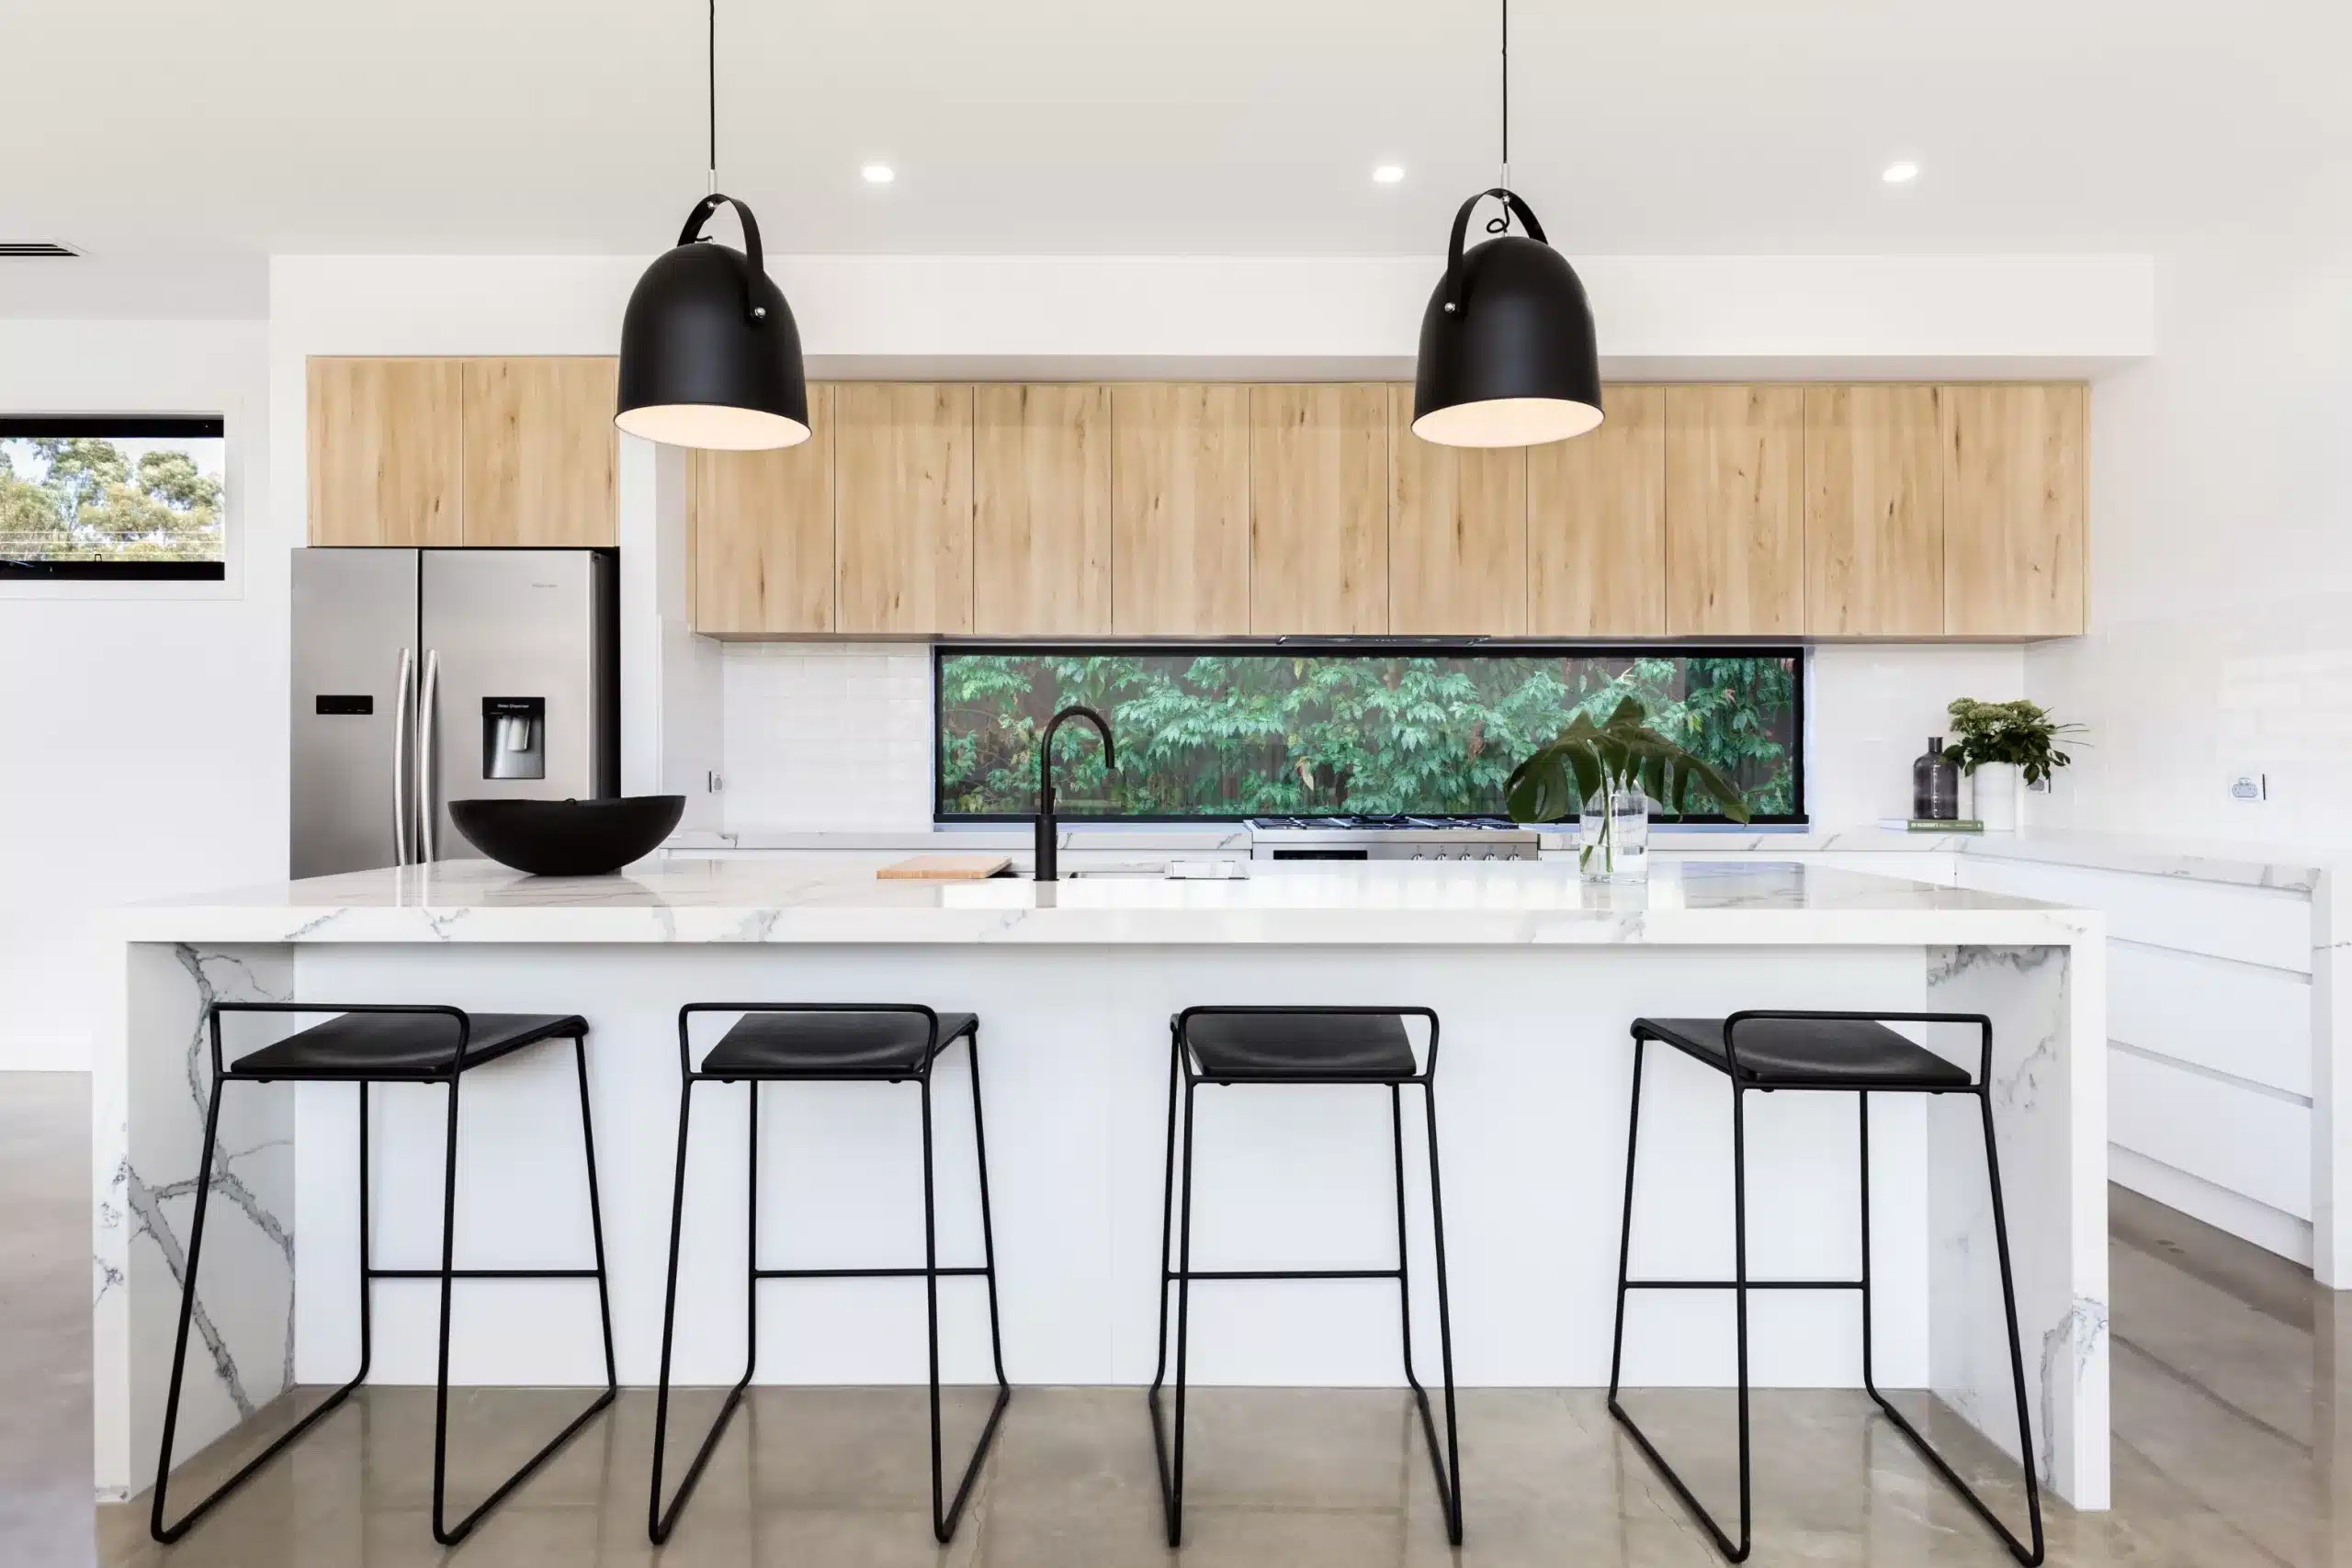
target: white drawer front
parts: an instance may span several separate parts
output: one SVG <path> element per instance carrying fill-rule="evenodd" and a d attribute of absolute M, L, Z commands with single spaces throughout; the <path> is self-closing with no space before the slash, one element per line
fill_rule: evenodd
<path fill-rule="evenodd" d="M 1960 886 L 2104 911 L 2109 936 L 2193 953 L 2207 953 L 2308 974 L 2311 966 L 2312 906 L 2305 896 L 2148 874 L 1995 860 L 1963 852 L 1959 858 Z"/>
<path fill-rule="evenodd" d="M 2187 1062 L 2308 1098 L 2312 1090 L 2312 987 L 2306 979 L 2273 969 L 2117 942 L 2108 951 L 2109 1037 L 2152 1054 Z"/>
<path fill-rule="evenodd" d="M 2110 1049 L 2110 1140 L 2118 1145 L 2304 1220 L 2312 1216 L 2311 1109 L 2263 1091 L 2228 1083 L 2119 1049 Z"/>

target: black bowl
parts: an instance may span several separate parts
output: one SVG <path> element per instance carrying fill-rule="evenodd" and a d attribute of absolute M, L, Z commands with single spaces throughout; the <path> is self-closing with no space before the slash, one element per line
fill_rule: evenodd
<path fill-rule="evenodd" d="M 522 872 L 550 876 L 583 876 L 608 874 L 652 852 L 675 826 L 683 814 L 684 797 L 679 794 L 591 800 L 468 799 L 449 802 L 452 819 L 467 840 L 489 858 Z"/>

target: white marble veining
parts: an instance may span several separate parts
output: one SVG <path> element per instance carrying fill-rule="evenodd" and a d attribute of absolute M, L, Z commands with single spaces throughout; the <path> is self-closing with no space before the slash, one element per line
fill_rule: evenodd
<path fill-rule="evenodd" d="M 2005 833 L 1916 832 L 1878 827 L 1747 829 L 1661 825 L 1652 829 L 1653 849 L 1685 857 L 1770 858 L 1776 855 L 1863 854 L 1962 855 L 2116 871 L 2309 894 L 2333 860 L 2327 853 L 2278 845 L 2033 827 Z M 664 847 L 681 856 L 707 852 L 981 850 L 1027 851 L 1032 840 L 1028 829 L 1017 825 L 897 829 L 775 829 L 676 834 Z M 1179 825 L 1064 827 L 1058 840 L 1065 852 L 1203 852 L 1247 849 L 1248 833 L 1228 824 Z M 1541 831 L 1541 847 L 1549 853 L 1574 848 L 1573 829 L 1546 828 Z"/>
<path fill-rule="evenodd" d="M 105 1032 L 93 1072 L 94 1248 L 94 1371 L 100 1386 L 124 1389 L 128 1397 L 96 1402 L 96 1437 L 99 1493 L 119 1497 L 153 1456 L 188 1249 L 211 1077 L 205 1009 L 214 1001 L 287 1000 L 294 995 L 293 957 L 285 948 L 167 943 L 136 944 L 124 951 L 129 983 L 115 1002 L 127 1010 L 119 1029 Z M 183 1400 L 180 1451 L 189 1453 L 276 1398 L 294 1380 L 294 1111 L 285 1098 L 246 1089 L 223 1103 Z"/>
<path fill-rule="evenodd" d="M 2077 829 L 2028 828 L 2014 833 L 1958 836 L 1957 852 L 1990 858 L 2028 861 L 2310 894 L 2331 865 L 2329 855 L 2279 846 L 2168 836 L 2122 834 Z"/>
<path fill-rule="evenodd" d="M 2103 1041 L 2104 945 L 2093 943 L 2073 949 L 1973 947 L 1930 950 L 1927 976 L 1929 1010 L 1985 1015 L 1993 1031 L 1990 1107 L 2005 1194 L 2037 1473 L 2063 1495 L 2077 1495 L 2084 1475 L 2105 1473 L 2109 1427 L 2106 1337 L 2108 1313 L 2104 1132 L 2106 1052 L 2075 1047 Z M 1973 1101 L 1935 1107 L 1928 1120 L 1930 1289 L 1944 1311 L 1935 1315 L 1930 1373 L 1939 1394 L 2006 1446 L 2016 1430 L 2015 1402 L 1980 1116 Z M 1983 1048 L 1973 1030 L 1948 1028 L 1950 1055 L 1973 1067 Z"/>
<path fill-rule="evenodd" d="M 1692 863 L 1657 867 L 1647 885 L 1588 884 L 1561 863 L 1255 864 L 1247 881 L 1211 882 L 1124 878 L 930 883 L 877 879 L 885 857 L 831 856 L 738 861 L 646 861 L 614 875 L 571 879 L 527 877 L 480 860 L 350 874 L 126 909 L 118 917 L 118 940 L 293 942 L 757 942 L 1543 945 L 2067 943 L 2099 932 L 2098 916 L 2007 897 L 1786 863 Z"/>

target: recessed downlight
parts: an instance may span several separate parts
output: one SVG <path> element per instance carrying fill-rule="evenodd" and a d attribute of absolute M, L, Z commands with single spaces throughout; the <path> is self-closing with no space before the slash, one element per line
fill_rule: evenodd
<path fill-rule="evenodd" d="M 1384 164 L 1374 167 L 1371 175 L 1375 183 L 1385 185 L 1394 185 L 1401 183 L 1406 178 L 1406 170 L 1402 164 Z"/>
<path fill-rule="evenodd" d="M 1883 170 L 1882 177 L 1883 182 L 1892 185 L 1908 184 L 1916 180 L 1921 172 L 1919 164 L 1915 161 L 1902 160 L 1891 164 Z"/>
<path fill-rule="evenodd" d="M 880 164 L 869 164 L 863 166 L 861 175 L 865 182 L 873 185 L 888 185 L 896 179 L 895 170 L 890 165 Z"/>

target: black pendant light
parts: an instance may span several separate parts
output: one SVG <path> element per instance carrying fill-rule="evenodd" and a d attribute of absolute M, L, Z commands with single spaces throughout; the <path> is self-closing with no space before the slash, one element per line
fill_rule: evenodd
<path fill-rule="evenodd" d="M 1433 444 L 1470 447 L 1523 446 L 1557 441 L 1596 429 L 1603 420 L 1595 328 L 1585 289 L 1566 258 L 1547 244 L 1543 228 L 1528 203 L 1509 188 L 1508 0 L 1502 0 L 1502 183 L 1466 200 L 1453 220 L 1445 271 L 1425 310 L 1419 339 L 1412 430 Z M 1492 197 L 1506 209 L 1486 225 L 1492 238 L 1464 251 L 1467 222 L 1480 201 Z M 1508 231 L 1515 215 L 1525 234 Z"/>
<path fill-rule="evenodd" d="M 764 272 L 759 229 L 749 206 L 717 190 L 715 0 L 709 0 L 709 193 L 692 209 L 674 248 L 650 264 L 632 292 L 622 324 L 616 424 L 626 433 L 677 446 L 732 450 L 779 448 L 806 441 L 810 434 L 801 348 L 794 319 L 781 291 Z M 746 243 L 742 252 L 705 238 L 702 231 L 722 204 L 734 208 Z"/>

